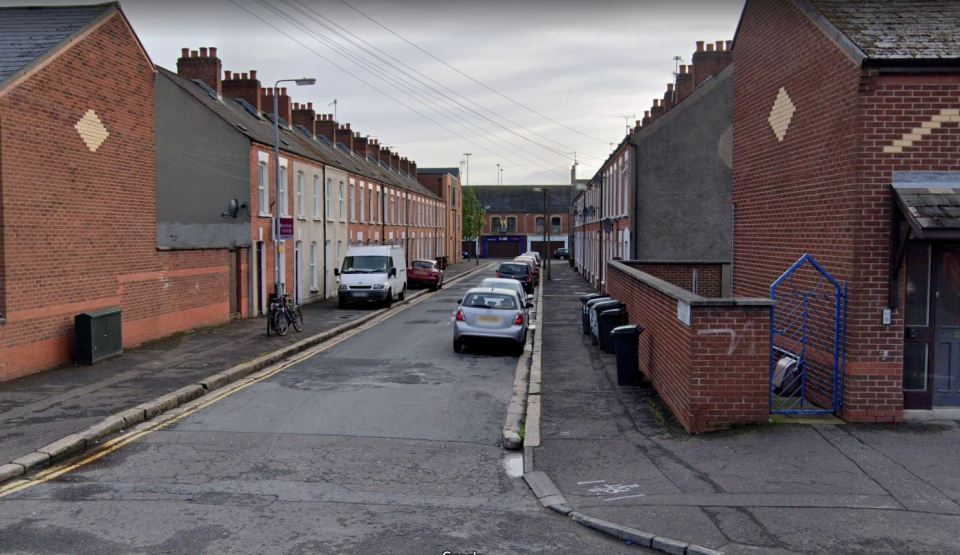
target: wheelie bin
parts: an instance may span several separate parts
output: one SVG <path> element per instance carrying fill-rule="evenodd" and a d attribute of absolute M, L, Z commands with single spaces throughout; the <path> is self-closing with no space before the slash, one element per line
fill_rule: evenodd
<path fill-rule="evenodd" d="M 616 327 L 628 324 L 627 313 L 626 308 L 615 308 L 601 312 L 598 317 L 598 339 L 600 348 L 605 352 L 610 353 L 614 353 L 614 346 L 609 333 Z"/>
<path fill-rule="evenodd" d="M 639 336 L 643 330 L 642 326 L 632 325 L 617 326 L 609 333 L 615 349 L 617 368 L 617 385 L 628 386 L 640 385 L 641 379 L 638 362 L 638 346 Z"/>
<path fill-rule="evenodd" d="M 599 316 L 603 311 L 619 308 L 625 308 L 625 304 L 620 301 L 610 298 L 612 299 L 606 299 L 600 302 L 592 304 L 590 311 L 591 341 L 594 345 L 599 345 Z"/>
<path fill-rule="evenodd" d="M 580 295 L 582 324 L 582 331 L 584 335 L 590 334 L 590 328 L 589 313 L 587 307 L 588 302 L 595 299 L 608 298 L 607 295 L 600 293 L 588 293 L 590 294 Z"/>

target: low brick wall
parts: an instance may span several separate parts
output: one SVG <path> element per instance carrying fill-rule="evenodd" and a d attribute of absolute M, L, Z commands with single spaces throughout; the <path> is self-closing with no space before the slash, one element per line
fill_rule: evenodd
<path fill-rule="evenodd" d="M 640 369 L 650 380 L 661 397 L 687 431 L 697 433 L 739 424 L 767 421 L 769 414 L 769 300 L 749 298 L 709 298 L 697 295 L 634 267 L 630 263 L 612 262 L 608 264 L 607 293 L 627 304 L 630 323 L 643 326 L 639 348 Z"/>
<path fill-rule="evenodd" d="M 624 264 L 684 289 L 709 298 L 715 298 L 724 296 L 723 278 L 724 266 L 729 267 L 729 263 L 717 262 L 684 262 L 662 261 L 623 261 Z"/>

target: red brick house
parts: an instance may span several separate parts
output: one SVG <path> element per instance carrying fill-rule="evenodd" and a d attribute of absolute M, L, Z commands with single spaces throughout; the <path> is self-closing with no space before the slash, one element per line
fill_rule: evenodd
<path fill-rule="evenodd" d="M 227 250 L 160 252 L 157 247 L 154 111 L 154 67 L 117 3 L 90 6 L 0 9 L 0 334 L 0 380 L 7 380 L 67 362 L 72 358 L 75 314 L 107 308 L 121 309 L 123 346 L 131 346 L 182 330 L 226 321 L 230 316 L 227 293 L 228 257 Z"/>
<path fill-rule="evenodd" d="M 747 0 L 735 39 L 735 83 L 733 199 L 735 206 L 734 292 L 738 295 L 767 296 L 772 283 L 804 253 L 809 253 L 848 288 L 846 316 L 846 364 L 840 377 L 840 416 L 853 421 L 890 421 L 902 419 L 904 410 L 960 405 L 960 145 L 960 4 L 947 0 L 920 2 L 873 2 L 865 0 Z"/>

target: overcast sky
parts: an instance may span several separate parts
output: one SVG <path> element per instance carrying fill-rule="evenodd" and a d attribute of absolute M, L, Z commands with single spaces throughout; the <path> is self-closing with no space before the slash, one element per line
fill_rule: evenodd
<path fill-rule="evenodd" d="M 334 110 L 325 106 L 337 98 L 339 119 L 359 132 L 373 136 L 424 167 L 456 167 L 470 151 L 470 183 L 496 183 L 497 163 L 504 165 L 504 183 L 567 183 L 574 150 L 581 161 L 579 177 L 590 177 L 624 134 L 624 115 L 639 118 L 672 79 L 675 55 L 689 63 L 696 41 L 732 40 L 744 0 L 661 1 L 464 0 L 125 0 L 120 3 L 155 63 L 174 70 L 181 47 L 216 46 L 226 71 L 257 70 L 264 86 L 280 78 L 317 77 L 317 85 L 290 90 L 294 102 L 312 101 L 318 112 Z M 490 88 L 488 89 L 447 67 L 390 32 L 398 34 Z M 15 3 L 50 4 L 48 0 Z M 380 22 L 383 28 L 349 6 Z M 331 47 L 324 39 L 344 46 Z"/>

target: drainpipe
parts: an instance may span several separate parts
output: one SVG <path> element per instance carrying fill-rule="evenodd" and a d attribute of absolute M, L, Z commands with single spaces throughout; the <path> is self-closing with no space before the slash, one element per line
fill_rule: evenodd
<path fill-rule="evenodd" d="M 630 238 L 630 251 L 629 256 L 632 261 L 638 258 L 636 254 L 637 244 L 636 240 L 638 225 L 638 203 L 637 199 L 639 190 L 639 172 L 638 145 L 633 141 L 634 137 L 632 134 L 630 144 L 632 152 L 632 170 L 633 176 L 631 187 L 629 191 L 632 214 L 630 228 L 631 233 Z"/>
<path fill-rule="evenodd" d="M 387 215 L 386 210 L 386 200 L 387 192 L 386 187 L 384 184 L 381 188 L 381 233 L 381 244 L 386 244 L 386 219 Z"/>
<path fill-rule="evenodd" d="M 601 291 L 604 291 L 604 274 L 605 266 L 603 250 L 604 234 L 603 226 L 604 214 L 604 176 L 603 169 L 601 166 L 600 185 L 600 197 L 598 211 L 599 234 L 598 247 L 599 254 L 598 263 L 598 284 Z"/>

